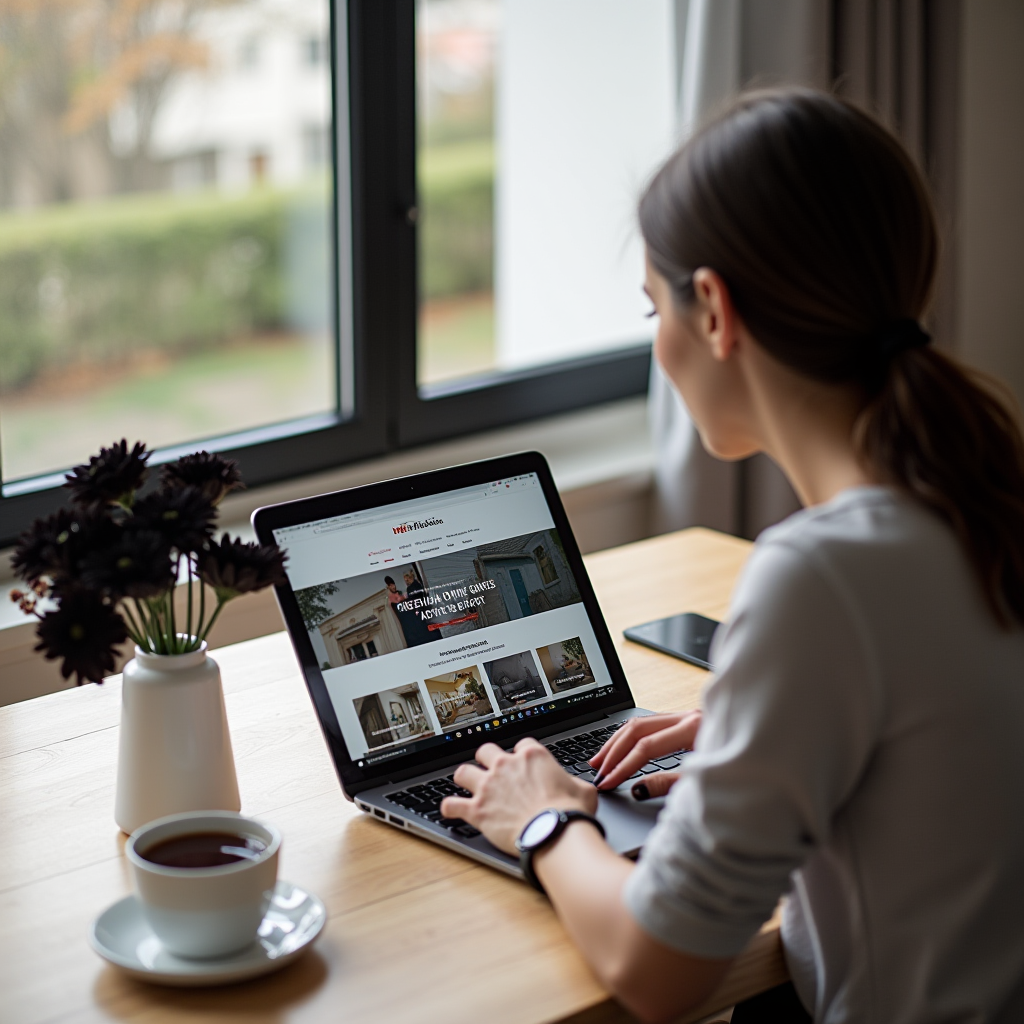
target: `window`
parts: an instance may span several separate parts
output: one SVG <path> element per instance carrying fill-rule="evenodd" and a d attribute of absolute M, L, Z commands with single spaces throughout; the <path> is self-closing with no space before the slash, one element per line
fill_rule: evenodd
<path fill-rule="evenodd" d="M 115 438 L 144 439 L 163 461 L 201 445 L 239 459 L 250 488 L 430 441 L 592 405 L 646 390 L 651 326 L 642 317 L 640 248 L 632 224 L 636 193 L 671 141 L 670 0 L 514 0 L 112 0 L 79 0 L 75 15 L 53 0 L 51 17 L 35 19 L 33 4 L 12 9 L 2 24 L 40 58 L 13 66 L 0 91 L 17 97 L 0 129 L 0 545 L 62 502 L 62 473 Z M 123 59 L 128 40 L 176 55 L 170 64 Z"/>
<path fill-rule="evenodd" d="M 261 39 L 255 35 L 249 35 L 242 40 L 238 50 L 238 63 L 241 68 L 247 71 L 252 71 L 258 68 L 260 62 L 261 48 Z"/>
<path fill-rule="evenodd" d="M 304 126 L 302 133 L 302 149 L 305 166 L 308 172 L 322 171 L 328 166 L 330 159 L 330 139 L 327 126 L 318 124 Z"/>
<path fill-rule="evenodd" d="M 327 63 L 328 51 L 325 39 L 319 35 L 310 35 L 303 40 L 302 51 L 303 62 L 310 68 L 316 68 Z"/>
<path fill-rule="evenodd" d="M 672 13 L 669 4 L 581 0 L 417 0 L 417 86 L 420 291 L 418 383 L 428 385 L 497 370 L 511 371 L 603 351 L 647 338 L 646 304 L 638 286 L 643 253 L 633 225 L 635 201 L 643 182 L 671 145 L 674 131 Z"/>

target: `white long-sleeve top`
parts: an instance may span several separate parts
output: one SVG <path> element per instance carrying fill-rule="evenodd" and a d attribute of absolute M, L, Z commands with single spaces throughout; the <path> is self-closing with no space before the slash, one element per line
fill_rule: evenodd
<path fill-rule="evenodd" d="M 738 583 L 728 621 L 716 636 L 701 732 L 625 890 L 627 906 L 645 931 L 672 948 L 713 959 L 737 954 L 788 891 L 781 934 L 800 997 L 819 1023 L 1024 1022 L 1024 629 L 1002 630 L 992 616 L 953 532 L 930 512 L 890 488 L 864 487 L 846 490 L 827 504 L 801 511 L 761 536 Z"/>

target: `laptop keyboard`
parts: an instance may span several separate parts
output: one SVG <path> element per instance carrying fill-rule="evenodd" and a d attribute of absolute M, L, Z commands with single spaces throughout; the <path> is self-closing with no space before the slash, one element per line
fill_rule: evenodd
<path fill-rule="evenodd" d="M 440 803 L 446 796 L 455 795 L 469 797 L 471 793 L 455 784 L 453 774 L 387 794 L 387 800 L 440 826 L 463 838 L 472 838 L 479 835 L 479 831 L 463 820 L 446 818 L 440 813 Z M 588 762 L 623 723 L 616 723 L 545 745 L 567 772 L 586 781 L 593 782 L 596 776 Z M 681 751 L 655 760 L 632 775 L 629 779 L 637 779 L 646 774 L 677 768 L 685 751 Z"/>

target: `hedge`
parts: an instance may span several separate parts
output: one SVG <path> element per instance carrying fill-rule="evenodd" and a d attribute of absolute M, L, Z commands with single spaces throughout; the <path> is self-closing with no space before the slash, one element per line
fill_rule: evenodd
<path fill-rule="evenodd" d="M 419 178 L 421 218 L 419 236 L 422 297 L 427 299 L 490 290 L 493 284 L 494 151 L 491 142 L 471 142 L 438 147 L 421 158 Z"/>
<path fill-rule="evenodd" d="M 0 214 L 0 390 L 10 391 L 24 385 L 47 366 L 78 363 L 108 365 L 142 349 L 194 350 L 217 346 L 238 335 L 286 329 L 323 330 L 328 324 L 329 253 L 322 188 L 295 192 L 261 188 L 236 197 L 207 193 L 182 196 L 160 194 Z M 421 165 L 421 220 L 422 295 L 431 298 L 490 288 L 492 279 L 493 154 L 490 146 L 470 143 L 427 154 Z"/>

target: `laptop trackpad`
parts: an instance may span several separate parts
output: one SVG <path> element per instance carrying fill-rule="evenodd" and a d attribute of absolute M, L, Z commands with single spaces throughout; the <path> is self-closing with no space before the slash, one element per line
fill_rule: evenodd
<path fill-rule="evenodd" d="M 632 798 L 626 786 L 619 790 L 599 795 L 598 818 L 605 827 L 607 842 L 616 853 L 632 857 L 639 852 L 653 826 L 664 803 L 664 797 L 640 802 Z"/>

